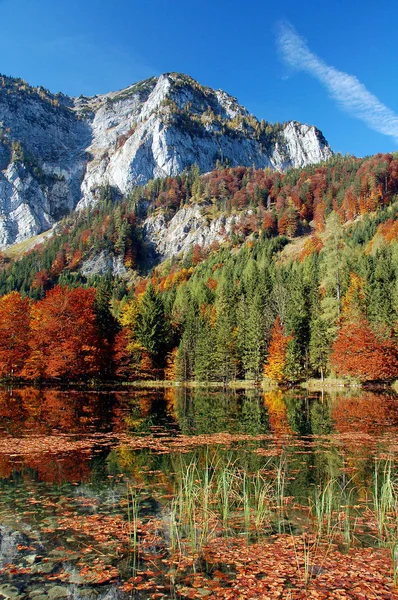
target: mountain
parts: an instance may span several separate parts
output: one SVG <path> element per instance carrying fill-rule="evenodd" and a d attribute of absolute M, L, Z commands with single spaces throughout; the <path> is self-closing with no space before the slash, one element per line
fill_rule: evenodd
<path fill-rule="evenodd" d="M 188 269 L 219 248 L 226 248 L 233 254 L 246 242 L 250 245 L 258 239 L 282 236 L 289 252 L 300 257 L 319 250 L 327 220 L 335 214 L 345 227 L 362 223 L 366 216 L 370 224 L 366 242 L 371 240 L 380 224 L 391 219 L 388 236 L 396 235 L 398 187 L 398 155 L 381 155 L 360 159 L 336 154 L 324 163 L 284 172 L 246 167 L 219 168 L 201 175 L 195 166 L 178 176 L 152 180 L 144 186 L 138 186 L 125 198 L 115 201 L 110 187 L 102 187 L 97 204 L 73 212 L 59 222 L 51 231 L 5 249 L 0 257 L 0 295 L 16 290 L 37 299 L 56 284 L 89 285 L 99 276 L 114 277 L 122 286 L 130 288 L 154 266 L 174 269 L 179 264 Z M 381 237 L 376 235 L 375 250 L 379 247 Z"/>
<path fill-rule="evenodd" d="M 127 195 L 137 186 L 155 178 L 178 175 L 195 163 L 203 173 L 211 171 L 219 162 L 233 166 L 269 167 L 281 171 L 320 162 L 330 157 L 332 153 L 322 133 L 314 127 L 292 121 L 282 125 L 260 122 L 226 92 L 205 87 L 186 75 L 169 73 L 140 82 L 120 91 L 98 96 L 73 98 L 60 94 L 52 94 L 41 87 L 33 88 L 21 80 L 0 75 L 0 248 L 18 242 L 48 229 L 63 216 L 76 208 L 83 208 L 98 201 L 104 186 L 110 186 L 114 197 Z"/>
<path fill-rule="evenodd" d="M 0 257 L 0 376 L 19 375 L 27 379 L 60 377 L 66 381 L 88 377 L 157 378 L 226 382 L 238 378 L 261 381 L 264 375 L 277 382 L 295 382 L 332 373 L 365 381 L 387 381 L 398 378 L 398 152 L 364 158 L 335 155 L 322 164 L 281 172 L 250 167 L 220 167 L 201 176 L 196 166 L 177 176 L 152 180 L 121 200 L 113 199 L 111 187 L 102 187 L 98 203 L 73 212 L 59 222 L 48 235 L 5 249 Z"/>

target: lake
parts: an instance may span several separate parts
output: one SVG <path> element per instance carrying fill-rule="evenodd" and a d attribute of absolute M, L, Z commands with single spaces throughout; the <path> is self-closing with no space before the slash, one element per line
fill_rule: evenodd
<path fill-rule="evenodd" d="M 223 391 L 201 388 L 140 389 L 127 387 L 117 391 L 39 390 L 32 388 L 0 390 L 0 597 L 45 599 L 180 598 L 397 598 L 398 566 L 398 490 L 396 466 L 398 447 L 398 397 L 392 392 L 348 391 L 313 393 L 298 391 Z"/>

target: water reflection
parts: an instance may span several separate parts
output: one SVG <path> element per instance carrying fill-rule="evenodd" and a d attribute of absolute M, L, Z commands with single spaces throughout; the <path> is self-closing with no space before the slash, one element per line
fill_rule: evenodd
<path fill-rule="evenodd" d="M 101 392 L 23 389 L 0 390 L 0 478 L 7 479 L 16 471 L 29 473 L 26 477 L 49 483 L 89 481 L 101 460 L 105 467 L 100 470 L 104 478 L 124 470 L 130 475 L 150 465 L 153 470 L 165 469 L 166 476 L 173 467 L 168 461 L 175 448 L 168 455 L 156 453 L 151 449 L 136 451 L 121 441 L 121 436 L 198 436 L 223 434 L 263 437 L 252 442 L 252 448 L 267 448 L 272 444 L 277 444 L 280 452 L 289 453 L 289 466 L 308 482 L 335 476 L 339 470 L 354 470 L 366 486 L 376 450 L 384 443 L 392 440 L 398 426 L 398 399 L 393 393 L 381 394 L 368 392 L 303 394 L 296 391 L 284 392 L 277 390 L 264 393 L 259 390 L 227 391 L 204 389 L 171 388 L 164 390 L 138 389 Z M 295 449 L 296 438 L 311 441 L 307 450 Z"/>
<path fill-rule="evenodd" d="M 199 388 L 193 390 L 177 388 L 168 391 L 168 398 L 169 406 L 174 405 L 175 409 L 173 413 L 177 420 L 181 432 L 186 435 L 194 435 L 218 433 L 227 431 L 231 433 L 245 433 L 249 435 L 257 435 L 269 431 L 268 411 L 262 400 L 262 394 L 256 390 L 249 390 L 242 392 L 231 391 L 225 392 L 217 390 Z"/>
<path fill-rule="evenodd" d="M 90 530 L 81 532 L 79 523 L 89 517 L 89 524 L 100 528 L 99 536 L 108 531 L 111 545 L 113 533 L 109 533 L 113 518 L 120 528 L 128 519 L 128 489 L 139 495 L 141 510 L 146 514 L 167 516 L 171 497 L 192 464 L 197 465 L 198 473 L 233 470 L 237 474 L 260 474 L 274 478 L 278 472 L 283 474 L 283 495 L 292 498 L 294 506 L 307 507 L 313 502 L 320 487 L 333 480 L 342 504 L 365 502 L 374 483 L 375 456 L 385 457 L 398 452 L 395 442 L 398 426 L 398 404 L 396 395 L 365 392 L 331 394 L 252 390 L 223 392 L 213 389 L 129 389 L 88 392 L 24 388 L 0 391 L 0 537 L 3 527 L 16 539 L 23 533 L 27 541 L 21 545 L 32 547 L 40 540 L 40 554 L 50 558 L 51 573 L 58 569 L 52 558 L 58 547 L 68 547 L 78 564 L 84 560 L 83 548 L 91 548 Z M 107 572 L 121 557 L 121 550 L 109 550 Z M 15 556 L 25 570 L 31 568 L 15 544 Z M 59 530 L 59 524 L 65 516 L 75 533 Z M 87 558 L 93 564 L 98 557 L 94 548 Z M 296 527 L 299 522 L 293 515 L 290 526 Z"/>

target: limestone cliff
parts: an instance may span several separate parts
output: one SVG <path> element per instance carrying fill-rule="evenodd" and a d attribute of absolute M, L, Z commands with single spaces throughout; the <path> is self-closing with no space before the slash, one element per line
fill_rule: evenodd
<path fill-rule="evenodd" d="M 218 161 L 232 165 L 266 167 L 281 170 L 319 162 L 328 158 L 332 153 L 321 132 L 314 127 L 294 122 L 274 125 L 259 121 L 227 93 L 203 86 L 186 75 L 169 73 L 133 85 L 121 91 L 93 97 L 70 98 L 62 94 L 53 95 L 42 88 L 32 88 L 22 81 L 0 76 L 0 248 L 46 230 L 69 211 L 95 203 L 102 186 L 109 185 L 122 195 L 130 192 L 135 185 L 145 183 L 152 178 L 176 175 L 196 162 L 202 172 L 211 171 Z"/>

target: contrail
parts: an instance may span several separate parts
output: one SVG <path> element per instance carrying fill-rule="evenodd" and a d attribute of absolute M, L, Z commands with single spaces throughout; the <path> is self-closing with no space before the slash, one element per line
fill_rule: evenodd
<path fill-rule="evenodd" d="M 398 116 L 389 108 L 382 103 L 354 76 L 350 75 L 324 63 L 318 56 L 311 52 L 305 40 L 300 36 L 289 22 L 285 22 L 279 25 L 278 45 L 283 58 L 286 63 L 298 70 L 305 71 L 319 80 L 327 89 L 331 97 L 336 100 L 339 106 L 356 118 L 361 120 L 374 130 L 380 133 L 390 136 L 398 143 Z"/>

